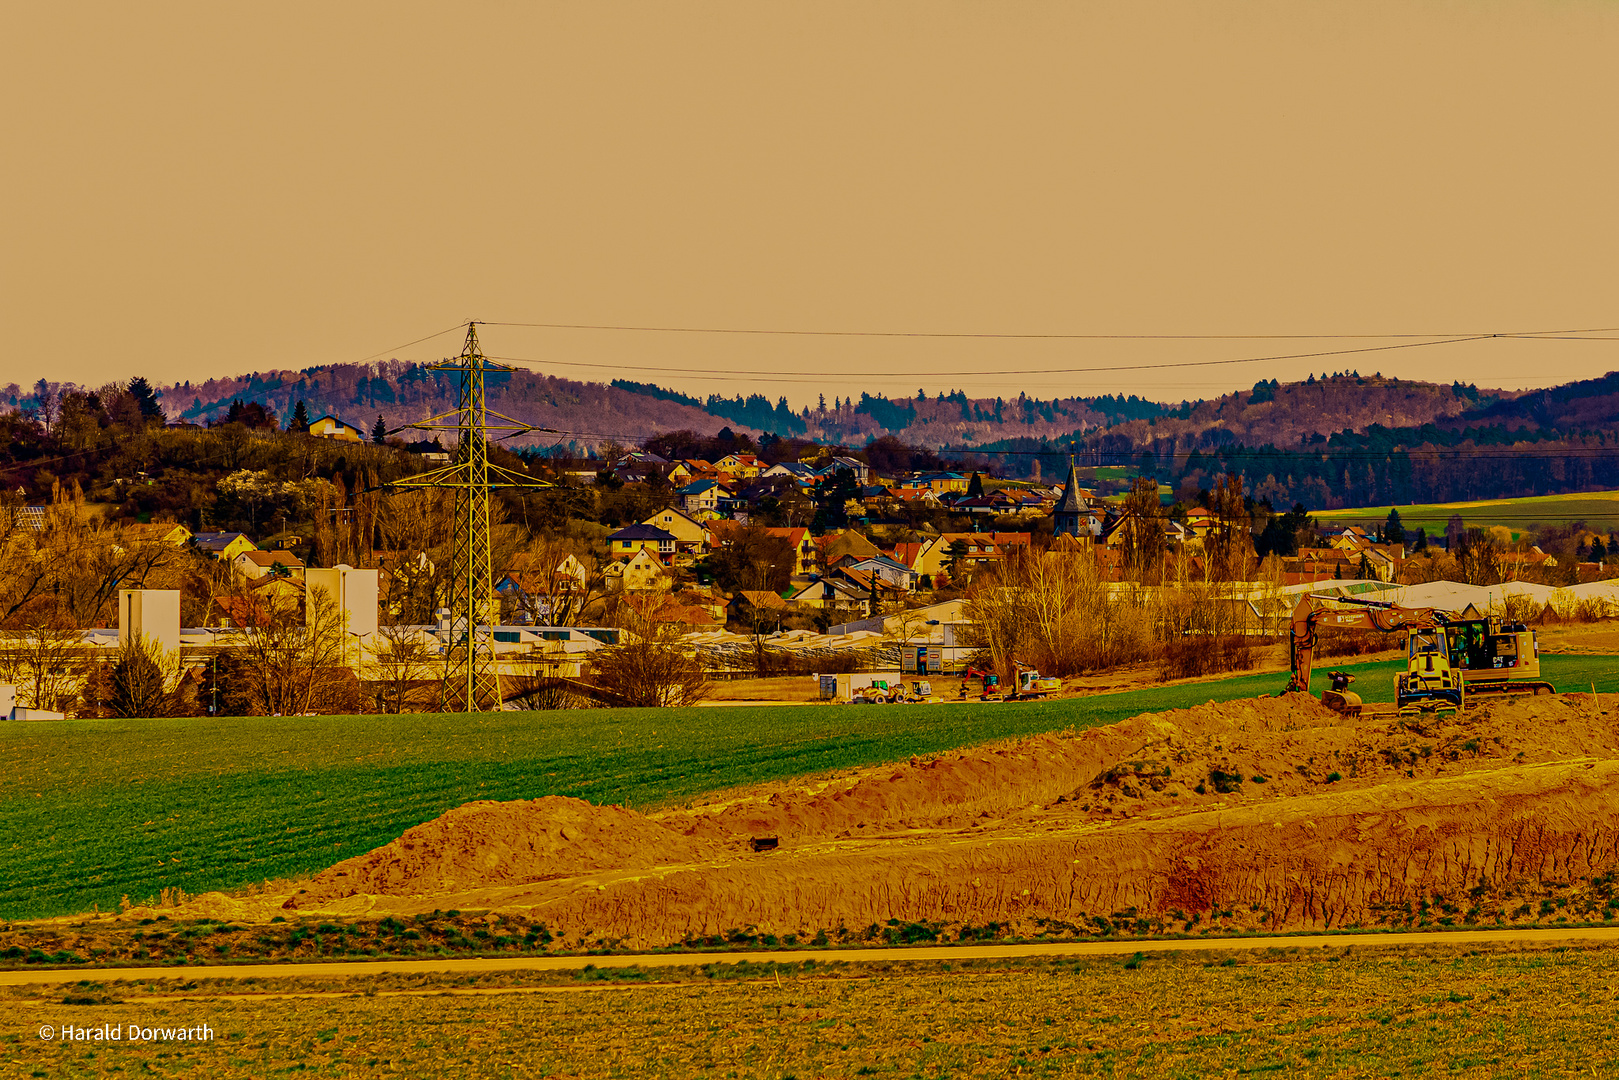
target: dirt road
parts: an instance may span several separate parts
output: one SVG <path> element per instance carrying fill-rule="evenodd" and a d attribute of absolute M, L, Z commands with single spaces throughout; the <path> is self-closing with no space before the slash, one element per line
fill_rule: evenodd
<path fill-rule="evenodd" d="M 121 968 L 86 968 L 0 971 L 0 986 L 76 983 L 87 978 L 103 981 L 138 981 L 158 979 L 340 978 L 393 973 L 478 973 L 634 967 L 648 968 L 750 963 L 949 961 L 1064 956 L 1085 957 L 1192 951 L 1230 951 L 1270 949 L 1401 947 L 1433 945 L 1619 944 L 1619 927 L 1584 928 L 1202 938 L 1198 939 L 1121 940 L 1009 945 L 797 950 L 758 952 L 694 952 L 674 954 L 589 955 L 412 960 L 398 960 Z"/>

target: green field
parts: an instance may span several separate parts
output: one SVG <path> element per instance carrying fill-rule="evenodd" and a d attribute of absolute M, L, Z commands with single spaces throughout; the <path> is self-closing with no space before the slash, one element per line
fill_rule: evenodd
<path fill-rule="evenodd" d="M 1619 529 L 1619 491 L 1601 491 L 1485 501 L 1353 508 L 1315 512 L 1313 516 L 1321 523 L 1380 525 L 1385 522 L 1391 509 L 1398 510 L 1405 529 L 1424 528 L 1430 537 L 1442 533 L 1451 516 L 1460 515 L 1467 526 L 1486 528 L 1503 525 L 1517 535 L 1536 525 L 1564 525 L 1580 521 L 1605 532 Z"/>
<path fill-rule="evenodd" d="M 566 795 L 641 808 L 677 803 L 715 789 L 821 771 L 879 763 L 1010 736 L 1112 723 L 1136 714 L 1279 691 L 1287 676 L 1274 673 L 1050 702 L 857 708 L 845 706 L 751 707 L 447 715 L 74 721 L 0 724 L 0 759 L 8 784 L 0 803 L 0 918 L 27 918 L 114 907 L 124 895 L 139 903 L 169 886 L 195 893 L 309 873 L 397 838 L 405 829 L 470 800 Z M 1545 657 L 1544 672 L 1559 688 L 1619 691 L 1619 657 Z M 1393 663 L 1349 665 L 1367 701 L 1388 700 Z M 1323 659 L 1318 685 L 1329 668 L 1347 666 Z"/>

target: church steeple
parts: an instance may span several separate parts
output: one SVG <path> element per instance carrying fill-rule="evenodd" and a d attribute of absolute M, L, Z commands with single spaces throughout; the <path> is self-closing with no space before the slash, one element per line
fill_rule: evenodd
<path fill-rule="evenodd" d="M 1090 535 L 1090 529 L 1081 524 L 1087 513 L 1087 506 L 1079 493 L 1079 483 L 1076 469 L 1071 458 L 1062 498 L 1057 504 L 1053 512 L 1054 520 L 1053 535 L 1065 534 L 1079 536 L 1082 530 L 1086 536 Z"/>

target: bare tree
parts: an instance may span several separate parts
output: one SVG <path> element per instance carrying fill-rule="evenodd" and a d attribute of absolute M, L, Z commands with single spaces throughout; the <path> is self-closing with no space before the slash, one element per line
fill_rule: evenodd
<path fill-rule="evenodd" d="M 711 683 L 700 661 L 681 646 L 682 624 L 657 621 L 652 603 L 622 602 L 618 609 L 618 624 L 624 633 L 622 643 L 597 650 L 591 657 L 591 671 L 596 684 L 623 699 L 627 704 L 648 707 L 676 707 L 693 705 L 710 695 Z"/>
<path fill-rule="evenodd" d="M 432 679 L 435 672 L 433 645 L 415 627 L 398 623 L 380 626 L 362 672 L 371 683 L 375 700 L 380 712 L 395 714 L 420 711 L 432 706 L 421 684 Z M 430 693 L 437 695 L 436 687 Z"/>
<path fill-rule="evenodd" d="M 1131 490 L 1125 500 L 1123 559 L 1126 576 L 1131 580 L 1145 584 L 1155 584 L 1160 577 L 1165 543 L 1163 513 L 1156 479 L 1140 475 L 1133 482 Z"/>
<path fill-rule="evenodd" d="M 241 627 L 241 644 L 233 652 L 232 705 L 250 715 L 297 715 L 343 708 L 353 695 L 353 675 L 345 665 L 346 617 L 324 590 L 311 590 L 304 602 L 312 607 L 308 620 L 304 619 L 297 601 L 261 598 L 261 615 L 252 625 Z"/>
<path fill-rule="evenodd" d="M 23 707 L 51 711 L 70 712 L 75 706 L 87 672 L 87 657 L 82 633 L 66 624 L 53 612 L 41 605 L 36 605 L 19 620 L 23 628 L 4 635 L 0 642 L 0 680 L 16 685 L 19 704 Z"/>

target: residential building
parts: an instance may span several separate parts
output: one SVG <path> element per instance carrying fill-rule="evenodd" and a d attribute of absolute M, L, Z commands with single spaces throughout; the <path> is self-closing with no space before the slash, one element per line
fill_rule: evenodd
<path fill-rule="evenodd" d="M 842 578 L 822 577 L 800 589 L 787 599 L 795 605 L 805 608 L 846 613 L 870 614 L 870 589 L 863 590 L 852 581 Z"/>
<path fill-rule="evenodd" d="M 611 557 L 616 560 L 629 559 L 641 550 L 649 550 L 663 563 L 667 563 L 673 556 L 676 550 L 676 536 L 663 529 L 649 524 L 634 524 L 612 533 L 607 538 Z"/>
<path fill-rule="evenodd" d="M 309 434 L 319 437 L 355 442 L 363 442 L 365 437 L 360 429 L 328 414 L 311 423 L 308 430 Z"/>
<path fill-rule="evenodd" d="M 934 544 L 920 556 L 914 569 L 935 579 L 941 574 L 946 573 L 956 556 L 951 552 L 954 545 L 960 541 L 960 560 L 966 566 L 971 567 L 1002 559 L 1008 551 L 1018 547 L 1027 548 L 1032 540 L 1029 532 L 990 532 L 986 533 L 943 533 Z"/>
<path fill-rule="evenodd" d="M 164 523 L 144 523 L 130 524 L 122 526 L 123 539 L 130 543 L 138 543 L 165 544 L 176 547 L 183 547 L 188 544 L 193 534 L 186 526 L 177 523 L 168 522 Z"/>
<path fill-rule="evenodd" d="M 795 561 L 792 573 L 797 577 L 809 573 L 815 562 L 816 550 L 814 538 L 810 536 L 808 529 L 803 527 L 790 528 L 776 527 L 764 528 L 765 534 L 787 540 L 793 549 Z"/>
<path fill-rule="evenodd" d="M 759 476 L 763 466 L 753 453 L 736 453 L 725 456 L 714 463 L 715 471 L 728 474 L 736 478 L 749 479 Z"/>
<path fill-rule="evenodd" d="M 681 509 L 691 516 L 704 511 L 717 512 L 721 507 L 721 501 L 731 499 L 731 492 L 715 479 L 700 479 L 692 482 L 678 489 L 675 494 L 680 501 Z"/>
<path fill-rule="evenodd" d="M 851 556 L 845 556 L 840 562 L 841 567 L 868 575 L 875 574 L 882 580 L 906 592 L 913 590 L 920 575 L 909 566 L 887 555 L 877 556 L 858 560 Z"/>
<path fill-rule="evenodd" d="M 635 551 L 628 560 L 611 563 L 604 570 L 604 580 L 609 591 L 640 592 L 665 589 L 671 583 L 662 561 L 648 548 L 644 547 Z"/>
<path fill-rule="evenodd" d="M 679 509 L 669 508 L 657 512 L 642 523 L 659 528 L 673 535 L 675 539 L 675 551 L 684 554 L 701 554 L 712 546 L 713 538 L 707 526 Z"/>
<path fill-rule="evenodd" d="M 275 575 L 291 577 L 302 577 L 306 566 L 293 553 L 283 550 L 272 551 L 248 550 L 239 553 L 232 561 L 238 571 L 250 580 L 256 580 L 267 575 Z"/>
<path fill-rule="evenodd" d="M 760 479 L 772 479 L 778 477 L 789 477 L 802 486 L 807 486 L 813 483 L 816 475 L 815 469 L 800 462 L 781 462 L 766 469 L 759 473 Z"/>
<path fill-rule="evenodd" d="M 207 552 L 224 561 L 234 563 L 236 557 L 244 552 L 257 550 L 256 544 L 243 534 L 236 532 L 198 532 L 190 539 L 199 550 Z"/>
<path fill-rule="evenodd" d="M 943 494 L 947 492 L 966 492 L 970 483 L 970 478 L 952 471 L 919 474 L 911 483 L 917 486 L 927 486 L 936 494 Z"/>

